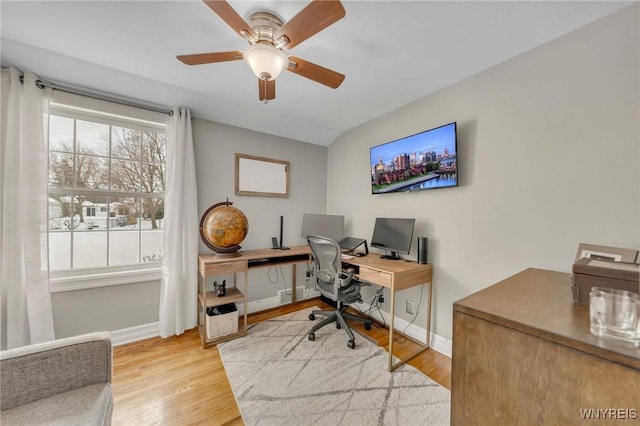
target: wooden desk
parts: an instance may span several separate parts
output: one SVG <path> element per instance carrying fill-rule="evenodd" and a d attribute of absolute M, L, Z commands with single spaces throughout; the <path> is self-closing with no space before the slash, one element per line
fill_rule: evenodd
<path fill-rule="evenodd" d="M 454 303 L 451 414 L 451 425 L 540 424 L 574 425 L 589 423 L 584 410 L 610 410 L 605 414 L 621 420 L 625 416 L 628 424 L 636 424 L 640 419 L 640 348 L 601 339 L 590 334 L 589 307 L 573 304 L 570 274 L 536 269 L 528 269 L 494 285 Z M 593 424 L 612 423 L 612 417 L 604 418 L 602 412 Z"/>
<path fill-rule="evenodd" d="M 390 289 L 391 298 L 390 303 L 389 348 L 388 370 L 392 371 L 429 348 L 430 338 L 430 329 L 432 309 L 432 266 L 428 264 L 419 264 L 413 261 L 381 259 L 378 254 L 370 254 L 366 256 L 342 260 L 343 266 L 354 267 L 360 280 L 385 287 Z M 395 292 L 415 286 L 428 283 L 428 294 L 429 306 L 426 312 L 426 321 L 427 333 L 426 344 L 418 342 L 421 346 L 418 350 L 398 362 L 393 364 L 393 350 L 395 303 Z"/>
<path fill-rule="evenodd" d="M 296 302 L 296 263 L 308 263 L 310 256 L 310 251 L 307 245 L 292 247 L 288 250 L 264 249 L 248 250 L 240 251 L 241 255 L 236 257 L 220 257 L 213 254 L 199 254 L 198 259 L 199 278 L 198 287 L 198 325 L 203 347 L 207 347 L 242 336 L 246 335 L 247 316 L 248 270 L 252 268 L 268 267 L 280 265 L 292 265 L 292 300 Z M 244 312 L 242 324 L 236 333 L 212 339 L 207 339 L 205 327 L 206 321 L 206 308 L 221 305 L 228 303 L 244 303 Z M 206 278 L 210 276 L 232 274 L 234 275 L 233 287 L 227 287 L 225 296 L 217 297 L 213 291 L 206 291 Z M 244 273 L 244 286 L 243 291 L 238 290 L 236 279 L 238 273 Z"/>

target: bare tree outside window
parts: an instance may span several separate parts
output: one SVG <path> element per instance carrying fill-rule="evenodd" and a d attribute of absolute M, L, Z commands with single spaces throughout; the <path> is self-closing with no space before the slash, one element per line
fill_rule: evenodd
<path fill-rule="evenodd" d="M 165 160 L 166 142 L 164 130 L 137 128 L 88 120 L 51 114 L 49 137 L 49 215 L 50 245 L 56 242 L 59 246 L 50 251 L 51 269 L 74 269 L 74 264 L 97 265 L 117 265 L 162 260 L 162 237 L 150 232 L 162 232 L 164 216 Z M 91 248 L 93 244 L 106 244 L 108 247 L 96 247 L 94 251 L 105 259 L 91 259 L 91 253 L 82 253 L 82 257 L 73 252 L 73 246 Z M 100 232 L 105 233 L 105 238 L 96 238 L 89 236 Z M 120 237 L 110 236 L 112 232 L 117 232 Z"/>

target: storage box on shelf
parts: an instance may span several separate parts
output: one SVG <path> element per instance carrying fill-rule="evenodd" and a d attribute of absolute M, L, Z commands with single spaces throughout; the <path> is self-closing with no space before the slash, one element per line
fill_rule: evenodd
<path fill-rule="evenodd" d="M 207 339 L 212 339 L 232 334 L 238 332 L 238 311 L 235 303 L 230 303 L 215 307 L 207 308 L 206 327 Z"/>

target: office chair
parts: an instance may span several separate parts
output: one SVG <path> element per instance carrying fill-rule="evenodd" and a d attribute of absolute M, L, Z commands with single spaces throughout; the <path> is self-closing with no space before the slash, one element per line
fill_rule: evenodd
<path fill-rule="evenodd" d="M 349 314 L 345 312 L 347 305 L 356 302 L 361 302 L 360 287 L 369 284 L 363 283 L 352 276 L 352 272 L 343 273 L 342 268 L 341 249 L 337 242 L 325 237 L 309 235 L 307 241 L 312 253 L 313 260 L 310 275 L 314 280 L 315 287 L 321 294 L 337 303 L 337 307 L 334 311 L 313 310 L 308 319 L 313 321 L 317 315 L 326 316 L 323 320 L 312 327 L 308 334 L 309 341 L 315 340 L 315 332 L 326 325 L 335 322 L 338 329 L 343 328 L 349 337 L 347 346 L 351 349 L 355 348 L 355 337 L 346 320 L 351 320 L 363 322 L 366 330 L 371 330 L 371 320 L 358 316 Z"/>

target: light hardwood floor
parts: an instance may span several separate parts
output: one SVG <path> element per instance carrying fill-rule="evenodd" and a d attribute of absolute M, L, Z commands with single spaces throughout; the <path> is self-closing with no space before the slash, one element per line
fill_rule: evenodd
<path fill-rule="evenodd" d="M 204 350 L 196 328 L 181 335 L 165 339 L 155 338 L 120 346 L 114 348 L 114 369 L 113 382 L 114 402 L 113 425 L 244 425 L 239 412 L 218 351 L 215 346 Z M 408 362 L 437 382 L 449 389 L 451 385 L 451 359 L 433 350 L 428 350 Z M 248 320 L 250 324 L 309 307 L 317 306 L 321 309 L 332 309 L 318 298 L 307 301 L 301 302 L 250 315 Z M 369 331 L 365 331 L 363 325 L 355 324 L 353 328 L 370 337 L 386 349 L 388 345 L 388 330 L 375 326 Z M 401 356 L 414 350 L 418 346 L 398 333 L 394 345 L 394 354 Z"/>

